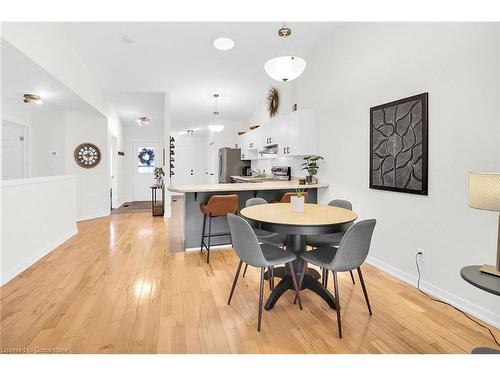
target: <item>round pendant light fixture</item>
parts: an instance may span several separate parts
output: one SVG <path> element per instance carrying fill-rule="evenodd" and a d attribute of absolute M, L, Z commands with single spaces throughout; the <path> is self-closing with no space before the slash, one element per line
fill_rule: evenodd
<path fill-rule="evenodd" d="M 285 46 L 285 54 L 281 56 L 275 57 L 269 60 L 264 64 L 264 68 L 267 74 L 274 80 L 285 82 L 291 81 L 299 77 L 305 70 L 307 63 L 303 58 L 287 53 L 286 38 L 291 35 L 291 29 L 285 25 L 278 30 L 278 35 L 283 39 Z"/>
<path fill-rule="evenodd" d="M 225 51 L 229 50 L 233 48 L 235 44 L 233 40 L 227 37 L 219 37 L 213 40 L 213 47 L 219 50 Z"/>
<path fill-rule="evenodd" d="M 218 133 L 222 131 L 223 131 L 224 127 L 219 121 L 218 102 L 218 100 L 219 94 L 214 94 L 215 105 L 215 109 L 213 113 L 214 117 L 214 123 L 208 126 L 208 128 L 211 132 Z"/>

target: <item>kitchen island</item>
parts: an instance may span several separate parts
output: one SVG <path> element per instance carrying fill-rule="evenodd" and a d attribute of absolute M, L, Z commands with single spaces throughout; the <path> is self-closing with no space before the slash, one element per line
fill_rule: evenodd
<path fill-rule="evenodd" d="M 275 201 L 279 201 L 283 194 L 287 192 L 294 192 L 299 186 L 296 180 L 290 181 L 271 181 L 240 183 L 205 184 L 187 185 L 175 185 L 168 188 L 169 191 L 175 193 L 183 193 L 183 233 L 180 234 L 183 239 L 183 249 L 172 249 L 175 250 L 189 250 L 200 249 L 201 237 L 203 225 L 203 214 L 200 208 L 200 204 L 206 204 L 211 195 L 218 194 L 237 194 L 239 198 L 240 209 L 244 208 L 247 199 L 255 197 L 260 197 L 269 202 Z M 324 188 L 328 188 L 328 184 L 320 183 L 306 185 L 300 185 L 300 189 L 305 189 L 309 194 L 309 203 L 317 203 L 317 189 Z M 214 218 L 212 224 L 212 233 L 229 233 L 227 221 L 223 216 L 219 218 Z M 218 236 L 211 239 L 212 246 L 217 246 L 231 244 L 230 236 Z"/>

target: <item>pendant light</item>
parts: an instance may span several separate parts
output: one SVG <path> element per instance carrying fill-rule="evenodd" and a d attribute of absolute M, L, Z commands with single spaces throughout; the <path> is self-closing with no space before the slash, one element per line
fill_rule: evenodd
<path fill-rule="evenodd" d="M 275 57 L 267 61 L 264 66 L 266 73 L 275 80 L 284 82 L 291 81 L 299 77 L 305 69 L 306 65 L 306 61 L 300 57 L 289 54 L 287 50 L 286 40 L 291 34 L 291 29 L 284 24 L 278 31 L 278 34 L 283 40 L 285 47 L 285 54 L 281 56 Z"/>
<path fill-rule="evenodd" d="M 215 111 L 213 112 L 214 118 L 214 123 L 208 126 L 208 128 L 211 132 L 218 133 L 222 131 L 223 131 L 224 127 L 223 125 L 219 123 L 218 101 L 219 94 L 214 94 L 215 104 Z"/>

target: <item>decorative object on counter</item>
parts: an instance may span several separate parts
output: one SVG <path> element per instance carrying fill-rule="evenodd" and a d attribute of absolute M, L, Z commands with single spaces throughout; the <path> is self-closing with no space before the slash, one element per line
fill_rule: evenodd
<path fill-rule="evenodd" d="M 370 108 L 370 188 L 422 195 L 428 195 L 428 93 L 424 93 Z"/>
<path fill-rule="evenodd" d="M 271 87 L 268 92 L 266 100 L 267 100 L 267 107 L 270 117 L 272 117 L 276 115 L 278 111 L 279 105 L 279 94 L 278 90 L 274 87 Z"/>
<path fill-rule="evenodd" d="M 272 58 L 265 63 L 264 68 L 268 75 L 275 80 L 284 82 L 291 81 L 299 77 L 305 69 L 306 65 L 306 61 L 300 57 L 291 55 L 287 47 L 286 40 L 291 34 L 291 29 L 284 24 L 278 31 L 278 35 L 283 39 L 284 49 L 284 54 L 280 56 Z"/>
<path fill-rule="evenodd" d="M 497 247 L 497 254 L 496 265 L 485 265 L 480 268 L 481 272 L 490 274 L 500 278 L 500 173 L 485 173 L 471 172 L 469 175 L 469 206 L 478 209 L 498 212 L 498 230 L 497 234 L 498 238 Z"/>
<path fill-rule="evenodd" d="M 213 95 L 215 103 L 214 107 L 215 109 L 213 113 L 214 117 L 214 123 L 208 126 L 209 131 L 216 133 L 223 131 L 224 127 L 221 123 L 220 125 L 219 117 L 218 102 L 219 94 L 215 93 Z"/>
<path fill-rule="evenodd" d="M 259 128 L 259 125 L 253 125 L 248 128 L 251 130 L 253 130 Z"/>
<path fill-rule="evenodd" d="M 299 178 L 299 185 L 305 185 L 306 183 L 306 178 Z"/>
<path fill-rule="evenodd" d="M 170 178 L 175 174 L 174 170 L 175 166 L 173 163 L 175 162 L 175 138 L 171 136 L 170 139 L 170 147 L 169 145 L 170 153 L 169 173 Z"/>
<path fill-rule="evenodd" d="M 291 196 L 290 198 L 292 209 L 295 212 L 300 213 L 304 212 L 305 203 L 304 190 L 299 185 L 296 190 L 296 195 Z"/>
<path fill-rule="evenodd" d="M 240 136 L 246 134 L 246 131 L 239 131 L 238 134 Z"/>
<path fill-rule="evenodd" d="M 80 167 L 88 169 L 96 167 L 100 163 L 101 157 L 101 152 L 99 148 L 95 144 L 89 143 L 82 143 L 75 148 L 74 153 L 74 158 L 76 162 Z"/>
<path fill-rule="evenodd" d="M 165 175 L 163 168 L 159 167 L 155 167 L 154 171 L 154 175 L 156 182 L 157 185 L 163 185 L 163 178 Z"/>
<path fill-rule="evenodd" d="M 317 173 L 319 168 L 318 161 L 324 159 L 322 156 L 312 155 L 302 158 L 306 161 L 305 162 L 301 164 L 302 168 L 302 170 L 306 170 L 309 174 L 306 178 L 306 183 L 311 184 L 313 183 L 313 178 Z"/>
<path fill-rule="evenodd" d="M 298 107 L 298 105 L 297 104 L 293 104 L 292 109 L 292 111 L 297 111 Z"/>

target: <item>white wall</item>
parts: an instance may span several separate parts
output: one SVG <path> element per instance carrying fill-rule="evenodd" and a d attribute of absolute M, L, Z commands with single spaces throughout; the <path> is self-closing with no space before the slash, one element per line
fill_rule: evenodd
<path fill-rule="evenodd" d="M 414 257 L 418 248 L 424 249 L 423 277 L 424 287 L 500 327 L 500 316 L 497 297 L 474 288 L 461 279 L 459 273 L 462 266 L 471 264 L 494 263 L 496 251 L 496 214 L 468 208 L 468 171 L 500 171 L 499 130 L 499 87 L 500 73 L 498 24 L 417 23 L 413 24 L 379 23 L 375 24 L 355 23 L 340 27 L 308 56 L 308 68 L 300 79 L 298 91 L 300 105 L 317 110 L 319 114 L 319 152 L 327 159 L 318 177 L 332 186 L 320 198 L 324 204 L 334 197 L 350 199 L 361 218 L 377 218 L 377 224 L 371 250 L 372 262 L 414 283 L 416 274 Z M 429 196 L 369 190 L 369 110 L 371 106 L 429 91 Z"/>
<path fill-rule="evenodd" d="M 54 177 L 33 178 L 5 181 L 1 183 L 2 208 L 1 213 L 1 253 L 0 286 L 19 274 L 69 238 L 77 233 L 76 223 L 75 176 L 58 176 Z"/>
<path fill-rule="evenodd" d="M 65 145 L 66 159 L 66 174 L 76 175 L 77 213 L 78 221 L 108 215 L 110 211 L 109 190 L 109 151 L 107 118 L 103 116 L 98 116 L 70 111 L 66 111 L 65 115 L 66 123 Z M 102 157 L 100 163 L 95 167 L 88 170 L 77 165 L 73 156 L 74 150 L 79 144 L 88 142 L 92 143 L 98 146 L 101 152 Z"/>

